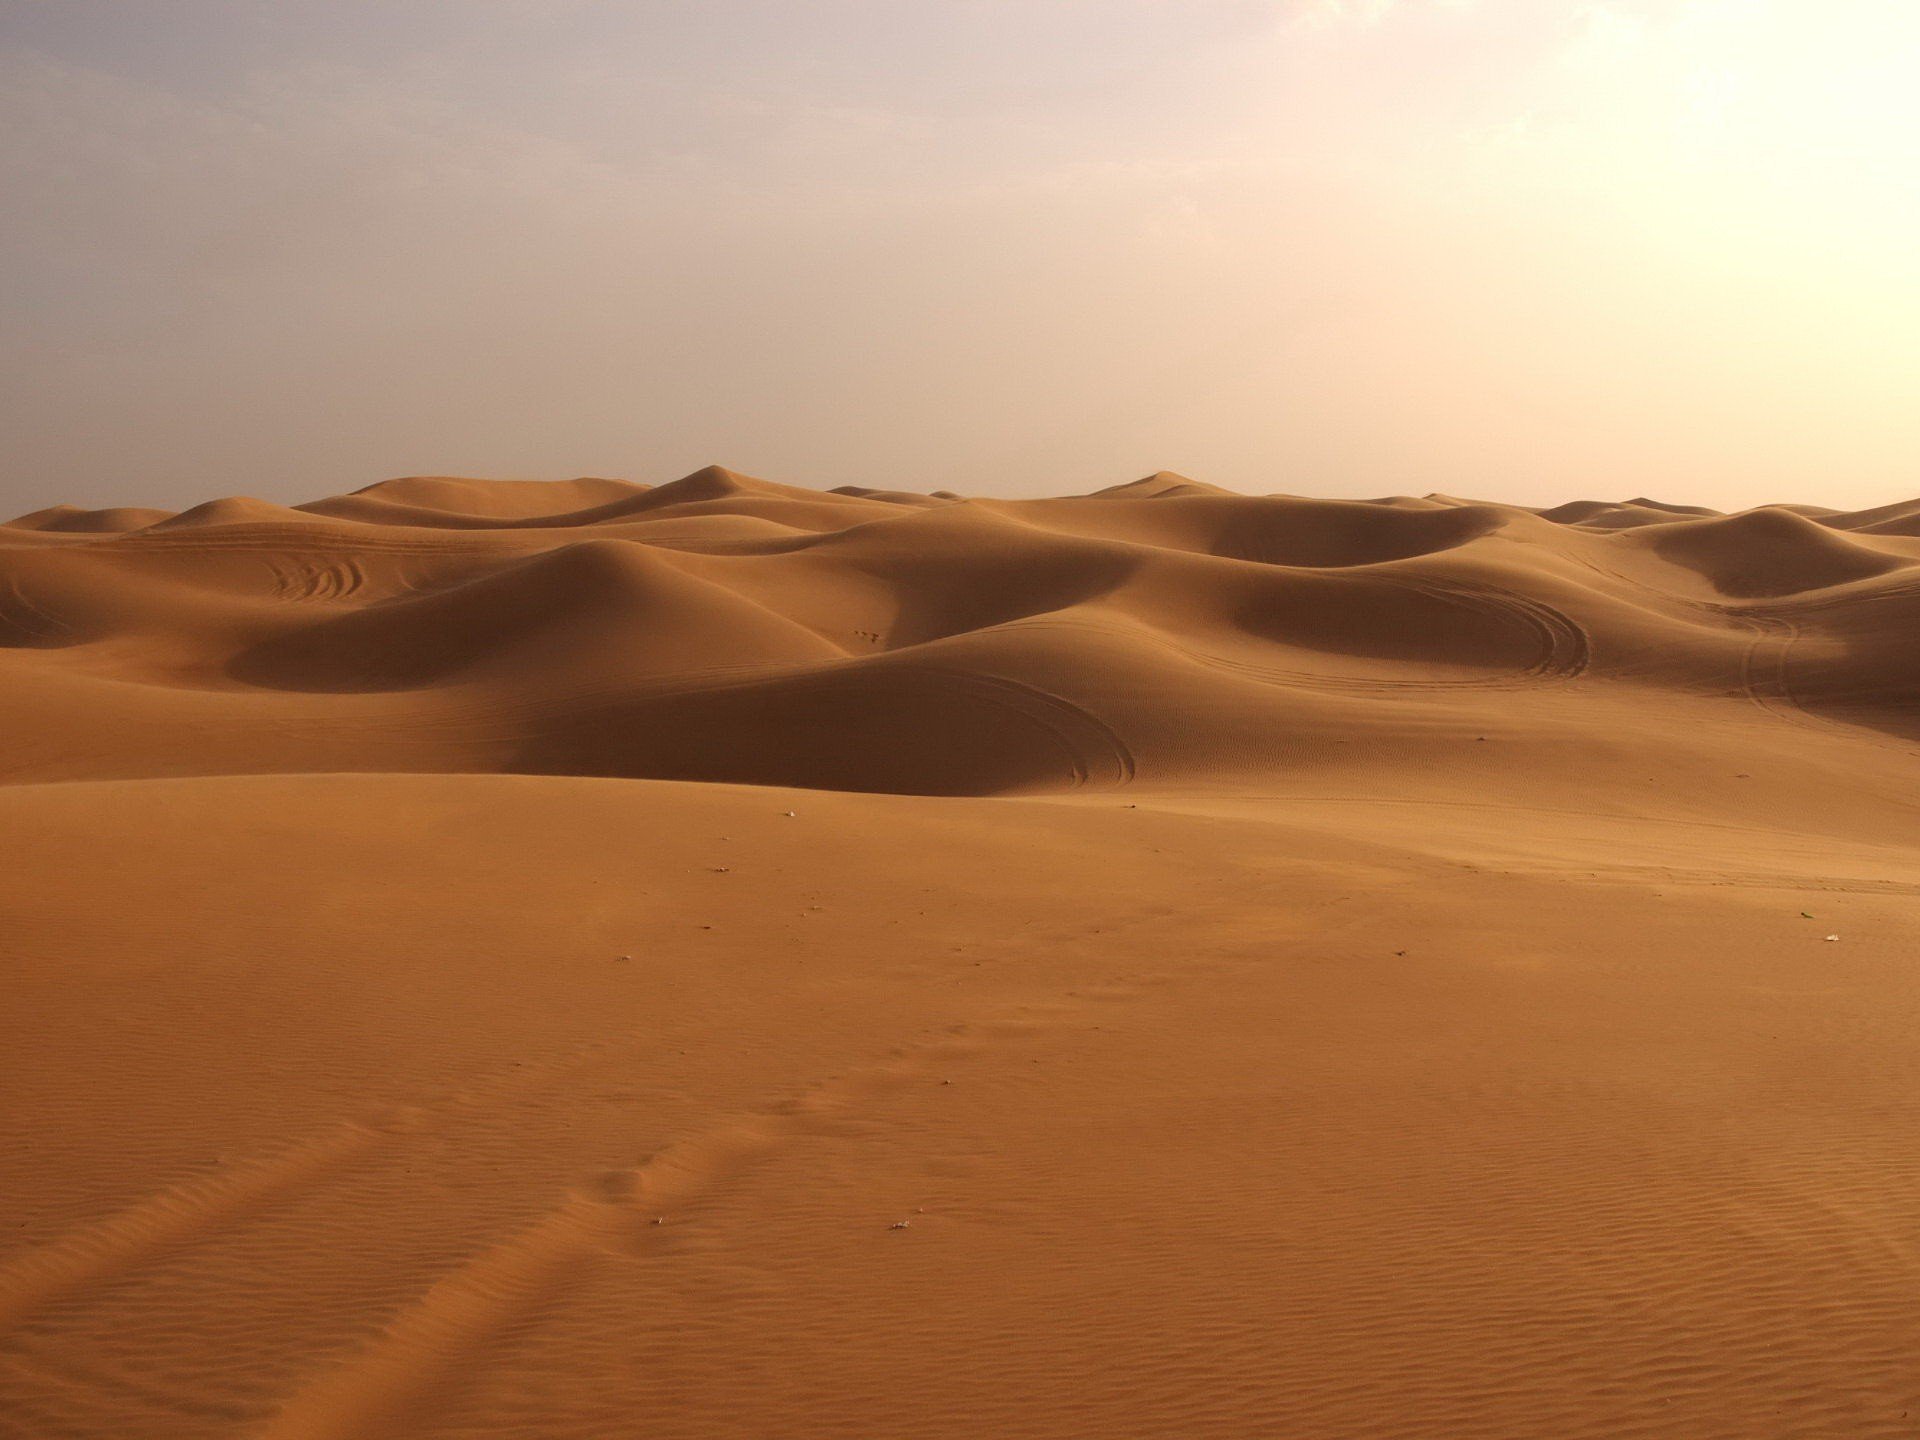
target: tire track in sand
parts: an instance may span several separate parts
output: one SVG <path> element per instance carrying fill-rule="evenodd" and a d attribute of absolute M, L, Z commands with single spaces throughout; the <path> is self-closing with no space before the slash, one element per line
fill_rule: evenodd
<path fill-rule="evenodd" d="M 41 1307 L 140 1266 L 155 1256 L 220 1227 L 243 1220 L 250 1212 L 347 1164 L 380 1142 L 380 1130 L 345 1120 L 282 1152 L 167 1188 L 123 1210 L 0 1264 L 0 1333 L 12 1328 Z"/>
<path fill-rule="evenodd" d="M 162 1189 L 122 1209 L 0 1263 L 0 1336 L 43 1307 L 133 1272 L 179 1248 L 209 1240 L 280 1201 L 326 1180 L 391 1144 L 531 1094 L 563 1080 L 601 1054 L 639 1038 L 622 1036 L 578 1046 L 546 1064 L 514 1064 L 479 1083 L 424 1102 L 393 1104 L 372 1117 L 340 1120 L 289 1146 Z"/>
<path fill-rule="evenodd" d="M 366 573 L 359 560 L 350 555 L 309 558 L 275 555 L 267 560 L 274 577 L 275 598 L 294 602 L 331 601 L 350 598 L 366 585 Z"/>
<path fill-rule="evenodd" d="M 1517 668 L 1458 678 L 1412 678 L 1400 676 L 1337 675 L 1321 670 L 1229 656 L 1183 641 L 1156 627 L 1143 627 L 1141 633 L 1157 646 L 1196 664 L 1263 683 L 1347 694 L 1511 690 L 1534 684 L 1570 681 L 1585 673 L 1592 664 L 1591 636 L 1583 625 L 1556 607 L 1498 587 L 1397 575 L 1367 577 L 1371 580 L 1525 630 L 1536 646 L 1534 657 Z M 1095 622 L 1050 615 L 1022 620 L 1004 628 L 1034 630 L 1049 628 L 1098 634 L 1111 633 Z"/>
<path fill-rule="evenodd" d="M 1130 998 L 1160 978 L 1143 976 L 1080 987 L 1058 1002 L 1022 1006 L 1000 1018 L 954 1026 L 937 1040 L 896 1050 L 888 1059 L 815 1083 L 786 1100 L 733 1118 L 661 1149 L 633 1168 L 603 1174 L 531 1224 L 445 1273 L 389 1317 L 373 1340 L 292 1392 L 268 1422 L 253 1432 L 257 1440 L 351 1440 L 384 1430 L 404 1433 L 427 1422 L 445 1390 L 476 1369 L 478 1357 L 564 1292 L 570 1276 L 612 1256 L 640 1260 L 660 1252 L 671 1238 L 674 1218 L 684 1218 L 767 1155 L 815 1136 L 831 1136 L 888 1093 L 929 1075 L 935 1063 L 977 1053 L 992 1039 L 1009 1040 L 1033 1033 L 1092 1003 Z"/>
<path fill-rule="evenodd" d="M 1801 636 L 1800 626 L 1783 615 L 1750 610 L 1715 607 L 1754 637 L 1742 654 L 1739 675 L 1740 690 L 1746 698 L 1765 713 L 1790 724 L 1829 733 L 1836 728 L 1807 711 L 1795 697 L 1791 686 L 1790 651 Z"/>
<path fill-rule="evenodd" d="M 55 646 L 71 643 L 76 634 L 73 626 L 35 602 L 23 589 L 17 577 L 8 577 L 4 592 L 0 594 L 0 637 L 10 628 L 28 645 L 37 644 Z M 0 638 L 0 645 L 8 643 L 4 638 Z"/>
<path fill-rule="evenodd" d="M 990 704 L 1013 711 L 1053 736 L 1068 759 L 1074 789 L 1098 782 L 1113 787 L 1128 785 L 1137 775 L 1137 760 L 1122 734 L 1093 713 L 1055 693 L 1002 676 L 917 665 L 900 672 L 933 677 Z"/>

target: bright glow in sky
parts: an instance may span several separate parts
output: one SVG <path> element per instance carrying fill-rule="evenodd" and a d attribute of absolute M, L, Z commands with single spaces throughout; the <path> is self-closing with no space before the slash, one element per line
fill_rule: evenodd
<path fill-rule="evenodd" d="M 336 0 L 0 0 L 0 428 L 0 511 L 54 502 L 179 504 L 234 491 L 293 501 L 411 472 L 667 479 L 712 461 L 785 481 L 1025 494 L 1079 490 L 1167 467 L 1239 489 L 1337 495 L 1440 491 L 1539 504 L 1646 494 L 1730 508 L 1786 498 L 1853 508 L 1920 491 L 1920 7 L 1909 0 Z"/>

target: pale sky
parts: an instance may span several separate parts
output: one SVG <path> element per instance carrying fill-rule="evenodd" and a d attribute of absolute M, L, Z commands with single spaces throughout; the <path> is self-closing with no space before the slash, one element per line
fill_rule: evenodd
<path fill-rule="evenodd" d="M 1647 494 L 1728 508 L 1786 499 L 1854 507 L 1920 494 L 1920 11 L 1912 0 L 303 0 L 0 0 L 0 512 L 54 503 L 179 505 L 234 492 L 293 502 L 408 473 L 665 480 L 711 462 L 784 481 L 1012 495 L 1079 491 L 1166 468 L 1241 490 L 1353 496 L 1440 491 L 1532 504 Z"/>

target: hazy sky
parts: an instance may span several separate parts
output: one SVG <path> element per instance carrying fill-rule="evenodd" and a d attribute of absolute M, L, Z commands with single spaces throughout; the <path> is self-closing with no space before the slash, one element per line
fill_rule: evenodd
<path fill-rule="evenodd" d="M 0 0 L 0 512 L 53 502 L 180 504 L 232 492 L 296 501 L 405 473 L 671 478 L 710 461 L 785 481 L 1018 494 L 1076 491 L 1167 467 L 1236 488 L 1336 495 L 1445 491 L 1533 503 L 1645 493 L 1729 507 L 1783 498 L 1859 507 L 1920 491 L 1920 6 L 1908 0 L 547 0 Z"/>

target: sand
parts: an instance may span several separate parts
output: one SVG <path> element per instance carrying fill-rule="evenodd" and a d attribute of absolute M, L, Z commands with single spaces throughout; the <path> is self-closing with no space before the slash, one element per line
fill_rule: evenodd
<path fill-rule="evenodd" d="M 0 1126 L 0 1435 L 11 1437 L 1427 1437 L 1909 1437 L 1920 1432 L 1920 1177 L 1911 1142 L 1920 1105 L 1920 503 L 1849 514 L 1785 505 L 1730 517 L 1648 498 L 1530 510 L 1434 497 L 1355 502 L 1243 497 L 1164 473 L 1088 497 L 1017 501 L 781 486 L 713 468 L 665 486 L 411 478 L 294 508 L 235 498 L 184 511 L 47 509 L 0 528 Z"/>

